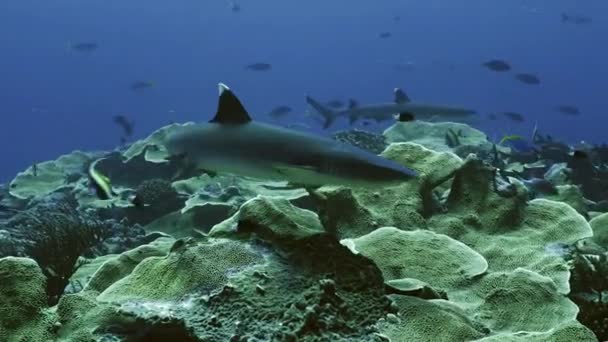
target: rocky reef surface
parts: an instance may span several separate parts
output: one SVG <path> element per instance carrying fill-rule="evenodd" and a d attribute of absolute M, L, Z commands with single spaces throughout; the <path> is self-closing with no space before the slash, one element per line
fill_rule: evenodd
<path fill-rule="evenodd" d="M 490 143 L 482 132 L 462 124 L 410 122 L 396 124 L 377 137 L 359 131 L 338 134 L 335 138 L 375 152 L 418 171 L 419 178 L 387 189 L 364 189 L 329 186 L 304 190 L 283 184 L 228 175 L 182 174 L 165 161 L 161 138 L 180 125 L 167 126 L 124 149 L 111 152 L 77 152 L 30 167 L 0 189 L 0 341 L 474 341 L 595 341 L 608 339 L 608 214 L 598 198 L 593 198 L 570 176 L 577 171 L 567 161 L 551 162 L 541 156 L 524 162 L 515 151 Z M 112 180 L 117 197 L 101 201 L 89 189 L 88 164 L 101 158 L 97 167 Z M 556 186 L 556 193 L 542 195 L 526 184 L 525 177 L 541 173 Z M 458 132 L 458 144 L 445 140 L 447 131 Z"/>

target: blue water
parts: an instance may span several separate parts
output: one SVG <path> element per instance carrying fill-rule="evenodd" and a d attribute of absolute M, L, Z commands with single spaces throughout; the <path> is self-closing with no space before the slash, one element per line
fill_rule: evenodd
<path fill-rule="evenodd" d="M 115 148 L 121 133 L 112 121 L 114 115 L 125 114 L 136 121 L 136 138 L 141 138 L 168 122 L 208 120 L 215 111 L 218 81 L 228 84 L 239 96 L 256 119 L 269 121 L 263 114 L 278 105 L 291 105 L 297 112 L 282 123 L 311 121 L 301 115 L 307 109 L 303 95 L 309 94 L 323 100 L 354 97 L 361 103 L 392 100 L 392 88 L 403 87 L 414 101 L 464 106 L 479 110 L 484 115 L 491 112 L 518 111 L 528 118 L 524 124 L 483 119 L 473 125 L 497 137 L 507 134 L 529 134 L 536 120 L 542 131 L 569 142 L 607 142 L 608 36 L 608 2 L 603 0 L 573 1 L 407 0 L 241 0 L 241 13 L 232 13 L 226 0 L 191 0 L 171 1 L 149 0 L 2 0 L 0 7 L 0 145 L 3 153 L 0 181 L 6 181 L 32 163 L 51 159 L 75 149 L 94 150 Z M 540 86 L 527 86 L 516 81 L 511 74 L 492 73 L 478 65 L 491 58 L 507 59 L 517 72 L 532 72 L 542 79 Z M 561 12 L 591 16 L 594 22 L 586 27 L 561 23 Z M 90 54 L 68 50 L 68 42 L 98 42 L 99 48 Z M 553 108 L 559 104 L 579 105 L 582 115 L 570 117 L 557 113 Z M 152 80 L 158 85 L 137 94 L 129 89 L 131 83 L 140 80 Z M 243 66 L 256 62 L 268 62 L 274 66 L 270 72 L 247 71 Z M 394 70 L 390 64 L 414 62 L 413 70 Z M 383 31 L 393 32 L 388 40 L 377 37 Z"/>

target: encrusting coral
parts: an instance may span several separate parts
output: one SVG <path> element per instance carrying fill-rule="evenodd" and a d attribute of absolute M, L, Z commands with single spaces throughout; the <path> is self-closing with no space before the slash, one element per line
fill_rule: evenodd
<path fill-rule="evenodd" d="M 173 179 L 173 166 L 164 161 L 163 137 L 181 125 L 168 126 L 98 164 L 104 174 L 117 175 L 117 198 L 101 201 L 84 191 L 82 180 L 29 187 L 25 176 L 19 176 L 20 194 L 29 202 L 25 212 L 0 222 L 0 251 L 7 247 L 38 260 L 8 257 L 0 260 L 0 311 L 10 316 L 0 315 L 0 339 L 9 341 L 38 340 L 76 341 L 104 340 L 263 341 L 569 341 L 595 341 L 606 338 L 605 303 L 606 294 L 605 213 L 587 223 L 585 197 L 564 179 L 562 196 L 532 199 L 523 183 L 502 176 L 496 165 L 489 165 L 486 158 L 453 154 L 455 150 L 485 151 L 491 145 L 482 133 L 462 124 L 398 123 L 383 134 L 390 144 L 381 155 L 416 170 L 420 176 L 400 185 L 383 188 L 353 188 L 330 186 L 307 190 L 282 188 L 285 184 L 221 175 L 208 175 Z M 145 228 L 111 220 L 100 219 L 136 209 L 146 213 Z M 102 248 L 119 235 L 116 230 L 133 231 L 143 239 L 133 239 L 122 248 Z M 83 285 L 69 293 L 61 295 L 81 255 L 87 256 L 88 265 L 72 277 Z M 25 226 L 50 227 L 40 239 L 28 235 Z M 65 202 L 55 202 L 58 184 L 61 190 L 78 194 Z M 445 132 L 458 132 L 459 147 L 447 146 Z M 55 295 L 46 295 L 47 276 Z M 18 309 L 14 297 L 29 304 Z M 380 150 L 379 140 L 365 140 Z M 53 215 L 41 215 L 42 208 L 54 211 Z M 48 253 L 54 249 L 63 251 L 48 256 L 36 253 Z M 128 195 L 135 195 L 135 204 L 128 202 Z"/>

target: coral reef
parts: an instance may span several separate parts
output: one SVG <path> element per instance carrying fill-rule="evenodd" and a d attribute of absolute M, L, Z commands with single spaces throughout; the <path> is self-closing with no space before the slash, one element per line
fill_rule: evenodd
<path fill-rule="evenodd" d="M 330 186 L 303 190 L 281 182 L 248 179 L 235 176 L 179 173 L 179 165 L 165 160 L 164 137 L 182 125 L 167 126 L 121 151 L 93 154 L 77 152 L 26 170 L 11 183 L 17 186 L 0 189 L 0 258 L 0 341 L 10 341 L 340 341 L 594 341 L 607 339 L 608 267 L 608 218 L 598 197 L 589 198 L 589 185 L 579 184 L 582 167 L 572 164 L 569 146 L 545 141 L 536 151 L 526 154 L 489 143 L 484 134 L 463 124 L 414 122 L 397 123 L 379 136 L 360 131 L 340 132 L 335 138 L 372 151 L 416 170 L 420 176 L 402 184 L 383 188 L 354 188 Z M 102 201 L 87 190 L 85 166 L 99 157 L 99 169 L 111 178 L 118 196 Z M 552 194 L 537 194 L 525 182 L 532 177 L 545 178 L 558 190 Z M 592 174 L 602 176 L 600 149 L 591 156 Z"/>
<path fill-rule="evenodd" d="M 380 154 L 388 145 L 386 142 L 386 137 L 361 130 L 354 129 L 350 130 L 337 132 L 332 135 L 333 138 L 339 141 L 367 150 L 376 154 Z"/>

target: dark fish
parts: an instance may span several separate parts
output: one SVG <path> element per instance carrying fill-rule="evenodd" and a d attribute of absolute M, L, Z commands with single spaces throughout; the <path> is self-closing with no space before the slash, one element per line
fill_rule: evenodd
<path fill-rule="evenodd" d="M 562 12 L 561 17 L 563 23 L 572 23 L 576 25 L 582 25 L 591 24 L 592 22 L 592 18 L 587 16 L 583 16 L 567 14 L 568 13 L 563 13 Z"/>
<path fill-rule="evenodd" d="M 264 63 L 261 62 L 257 63 L 253 63 L 246 66 L 245 65 L 245 69 L 251 70 L 254 71 L 268 71 L 272 69 L 272 65 L 268 63 Z"/>
<path fill-rule="evenodd" d="M 395 15 L 393 18 L 394 21 L 400 21 L 401 19 L 402 18 L 398 15 Z"/>
<path fill-rule="evenodd" d="M 496 120 L 497 118 L 496 114 L 492 113 L 488 115 L 488 118 L 491 120 Z"/>
<path fill-rule="evenodd" d="M 344 107 L 345 105 L 343 101 L 335 99 L 337 100 L 332 100 L 326 103 L 326 105 L 332 108 L 339 109 Z"/>
<path fill-rule="evenodd" d="M 525 84 L 532 85 L 537 85 L 541 83 L 540 79 L 535 75 L 526 73 L 522 73 L 520 74 L 516 74 L 515 77 L 516 79 Z"/>
<path fill-rule="evenodd" d="M 132 83 L 130 87 L 132 91 L 140 91 L 145 89 L 150 88 L 155 86 L 155 83 L 150 81 L 137 81 L 133 83 Z"/>
<path fill-rule="evenodd" d="M 561 105 L 557 107 L 557 109 L 558 111 L 564 114 L 571 115 L 578 115 L 581 113 L 580 112 L 579 108 L 574 106 L 568 105 Z"/>
<path fill-rule="evenodd" d="M 233 1 L 229 1 L 229 5 L 232 12 L 237 13 L 241 11 L 241 9 L 240 5 Z"/>
<path fill-rule="evenodd" d="M 391 37 L 392 35 L 392 33 L 390 32 L 381 32 L 379 35 L 379 37 L 384 39 L 387 38 Z"/>
<path fill-rule="evenodd" d="M 122 128 L 123 132 L 126 137 L 131 137 L 133 133 L 134 127 L 134 123 L 133 121 L 129 121 L 124 115 L 118 115 L 113 117 L 113 121 Z"/>
<path fill-rule="evenodd" d="M 68 45 L 70 49 L 81 52 L 91 52 L 97 49 L 98 48 L 98 44 L 97 43 L 89 42 L 81 42 L 79 43 L 71 43 Z"/>
<path fill-rule="evenodd" d="M 513 112 L 503 112 L 502 114 L 511 120 L 515 122 L 521 122 L 525 121 L 525 119 L 523 115 L 519 113 Z"/>
<path fill-rule="evenodd" d="M 482 63 L 482 65 L 490 70 L 498 72 L 505 72 L 511 70 L 511 66 L 506 61 L 494 59 L 486 62 Z"/>
<path fill-rule="evenodd" d="M 459 134 L 452 129 L 448 129 L 448 130 L 445 135 L 445 142 L 448 147 L 453 148 L 461 145 L 459 138 Z"/>
<path fill-rule="evenodd" d="M 283 106 L 278 106 L 271 110 L 268 114 L 270 117 L 277 118 L 284 116 L 292 112 L 292 108 L 288 106 L 282 105 Z"/>

